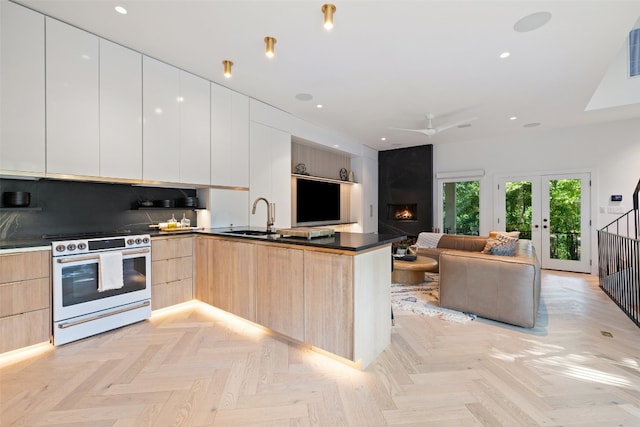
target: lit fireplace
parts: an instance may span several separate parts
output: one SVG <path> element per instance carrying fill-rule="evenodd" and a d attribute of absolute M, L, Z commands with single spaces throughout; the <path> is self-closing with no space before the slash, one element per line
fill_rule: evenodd
<path fill-rule="evenodd" d="M 413 221 L 417 220 L 417 204 L 388 204 L 388 212 L 387 219 L 390 219 L 398 221 Z"/>

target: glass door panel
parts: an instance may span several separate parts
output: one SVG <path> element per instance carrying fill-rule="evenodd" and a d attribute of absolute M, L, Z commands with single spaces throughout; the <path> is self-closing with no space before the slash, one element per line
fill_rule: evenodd
<path fill-rule="evenodd" d="M 589 174 L 562 174 L 519 177 L 509 177 L 498 180 L 498 195 L 496 201 L 497 214 L 495 229 L 506 231 L 520 231 L 520 238 L 531 240 L 543 268 L 580 272 L 590 272 L 590 223 L 589 219 L 590 199 Z"/>
<path fill-rule="evenodd" d="M 458 182 L 443 182 L 442 187 L 442 228 L 443 232 L 449 234 L 472 235 L 478 235 L 480 216 L 479 193 L 480 185 L 479 181 L 462 181 Z"/>

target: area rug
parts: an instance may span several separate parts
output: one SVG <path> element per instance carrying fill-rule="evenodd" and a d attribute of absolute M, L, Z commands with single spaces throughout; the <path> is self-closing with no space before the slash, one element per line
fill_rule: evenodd
<path fill-rule="evenodd" d="M 416 285 L 396 284 L 391 284 L 391 300 L 393 308 L 404 311 L 432 317 L 437 316 L 443 320 L 460 323 L 465 323 L 476 319 L 475 315 L 439 307 L 439 302 L 438 298 L 439 290 L 438 274 L 425 273 L 425 282 Z"/>

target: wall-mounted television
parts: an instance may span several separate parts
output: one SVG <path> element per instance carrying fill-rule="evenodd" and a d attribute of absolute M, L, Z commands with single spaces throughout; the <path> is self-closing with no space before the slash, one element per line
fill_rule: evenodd
<path fill-rule="evenodd" d="M 340 222 L 341 210 L 341 187 L 339 183 L 312 180 L 308 179 L 298 178 L 296 185 L 296 225 L 311 225 L 334 224 Z"/>

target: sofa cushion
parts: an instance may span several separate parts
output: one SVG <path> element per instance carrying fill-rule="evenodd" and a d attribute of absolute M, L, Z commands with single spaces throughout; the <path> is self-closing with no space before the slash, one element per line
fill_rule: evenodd
<path fill-rule="evenodd" d="M 487 237 L 481 236 L 453 235 L 449 234 L 444 234 L 439 241 L 437 247 L 441 249 L 451 249 L 476 252 L 481 252 L 485 246 L 487 241 Z"/>

